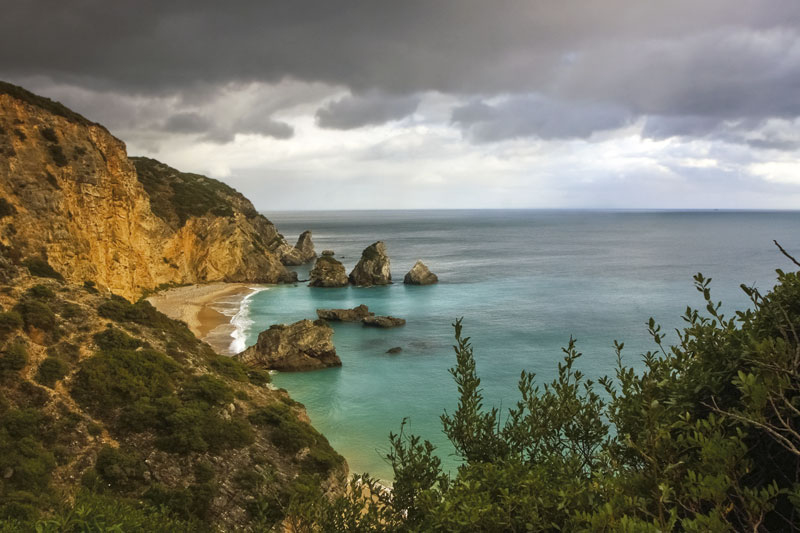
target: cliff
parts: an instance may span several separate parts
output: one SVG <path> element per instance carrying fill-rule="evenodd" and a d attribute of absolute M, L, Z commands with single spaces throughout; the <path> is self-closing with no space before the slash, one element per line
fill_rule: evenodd
<path fill-rule="evenodd" d="M 71 282 L 91 281 L 131 300 L 161 285 L 219 281 L 246 281 L 270 283 L 291 281 L 296 278 L 281 264 L 280 257 L 291 248 L 268 220 L 257 213 L 248 199 L 222 183 L 203 176 L 182 173 L 152 159 L 128 158 L 124 143 L 110 134 L 106 129 L 56 103 L 0 81 L 0 244 L 18 256 L 11 259 L 42 258 Z"/>

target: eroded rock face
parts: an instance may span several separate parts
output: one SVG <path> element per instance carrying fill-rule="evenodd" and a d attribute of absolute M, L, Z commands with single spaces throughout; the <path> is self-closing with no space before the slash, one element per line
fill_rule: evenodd
<path fill-rule="evenodd" d="M 432 273 L 424 263 L 420 260 L 418 260 L 409 272 L 404 276 L 404 284 L 415 285 L 430 285 L 438 282 L 438 278 L 436 274 Z"/>
<path fill-rule="evenodd" d="M 371 316 L 361 319 L 364 326 L 383 328 L 391 328 L 405 325 L 406 321 L 405 319 L 389 316 Z"/>
<path fill-rule="evenodd" d="M 359 286 L 363 286 L 384 285 L 391 284 L 390 261 L 383 241 L 377 241 L 363 250 L 361 258 L 350 274 L 349 279 L 352 284 Z"/>
<path fill-rule="evenodd" d="M 222 183 L 202 176 L 181 173 L 150 159 L 128 158 L 124 143 L 111 135 L 105 128 L 65 109 L 44 105 L 42 99 L 23 90 L 0 84 L 0 196 L 6 200 L 9 214 L 0 218 L 0 242 L 22 257 L 42 256 L 70 282 L 83 283 L 86 279 L 129 299 L 138 299 L 144 290 L 168 283 L 179 284 L 218 281 L 282 282 L 294 279 L 268 245 L 279 236 L 273 224 L 257 213 L 248 199 Z"/>
<path fill-rule="evenodd" d="M 313 242 L 311 238 L 311 231 L 307 230 L 300 235 L 295 246 L 281 258 L 282 264 L 295 266 L 304 264 L 313 260 L 317 255 L 314 249 Z"/>
<path fill-rule="evenodd" d="M 319 318 L 329 321 L 356 322 L 360 321 L 364 318 L 375 314 L 369 311 L 368 306 L 362 304 L 352 309 L 317 309 L 316 312 Z"/>
<path fill-rule="evenodd" d="M 310 273 L 310 278 L 309 287 L 322 287 L 327 288 L 347 286 L 349 281 L 343 264 L 329 255 L 324 255 L 319 257 Z"/>
<path fill-rule="evenodd" d="M 235 356 L 245 364 L 268 369 L 287 371 L 302 371 L 341 366 L 341 361 L 337 354 L 332 341 L 333 329 L 324 321 L 302 320 L 289 325 L 274 325 L 260 333 L 256 344 Z"/>

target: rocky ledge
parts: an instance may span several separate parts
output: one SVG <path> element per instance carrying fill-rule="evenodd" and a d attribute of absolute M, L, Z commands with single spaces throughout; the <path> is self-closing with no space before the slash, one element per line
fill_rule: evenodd
<path fill-rule="evenodd" d="M 383 241 L 378 241 L 365 248 L 359 261 L 350 274 L 349 277 L 351 283 L 357 286 L 387 285 L 392 283 L 390 269 L 390 261 Z"/>
<path fill-rule="evenodd" d="M 367 317 L 373 316 L 375 314 L 369 311 L 368 306 L 363 304 L 351 309 L 317 309 L 316 312 L 319 318 L 329 321 L 350 322 L 358 322 Z"/>
<path fill-rule="evenodd" d="M 336 287 L 343 287 L 348 285 L 348 279 L 344 265 L 330 255 L 324 255 L 319 257 L 310 273 L 310 287 L 323 287 L 327 288 Z"/>
<path fill-rule="evenodd" d="M 404 276 L 404 284 L 413 285 L 430 285 L 438 282 L 438 278 L 436 274 L 432 273 L 424 263 L 420 260 L 418 260 L 408 273 Z"/>
<path fill-rule="evenodd" d="M 383 328 L 388 328 L 402 326 L 406 324 L 406 320 L 405 319 L 388 316 L 369 316 L 362 319 L 364 326 Z"/>
<path fill-rule="evenodd" d="M 324 321 L 302 320 L 289 325 L 274 325 L 259 334 L 257 343 L 234 357 L 244 363 L 256 367 L 285 371 L 302 371 L 341 366 L 341 361 L 337 354 L 332 341 L 333 329 Z"/>
<path fill-rule="evenodd" d="M 311 231 L 308 230 L 301 233 L 295 246 L 282 257 L 281 260 L 285 265 L 296 266 L 304 264 L 313 260 L 317 255 L 314 248 Z"/>

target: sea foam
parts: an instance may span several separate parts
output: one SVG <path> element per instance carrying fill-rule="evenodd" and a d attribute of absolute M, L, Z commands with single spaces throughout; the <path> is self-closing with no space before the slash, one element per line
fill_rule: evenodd
<path fill-rule="evenodd" d="M 238 310 L 232 318 L 230 322 L 234 328 L 230 335 L 233 339 L 229 347 L 230 353 L 235 354 L 241 352 L 247 347 L 246 342 L 248 330 L 254 323 L 249 316 L 250 301 L 253 296 L 268 289 L 264 287 L 251 287 L 251 292 L 242 299 Z"/>

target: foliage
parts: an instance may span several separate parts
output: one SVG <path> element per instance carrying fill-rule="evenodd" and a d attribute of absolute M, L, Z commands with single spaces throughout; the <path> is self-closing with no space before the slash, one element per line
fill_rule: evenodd
<path fill-rule="evenodd" d="M 9 345 L 0 355 L 0 378 L 4 378 L 10 376 L 15 375 L 24 368 L 27 363 L 28 358 L 27 354 L 27 350 L 24 343 L 20 341 L 16 341 Z"/>
<path fill-rule="evenodd" d="M 36 378 L 37 382 L 48 387 L 53 388 L 56 382 L 62 379 L 69 372 L 69 366 L 59 358 L 50 356 L 43 360 L 37 371 Z"/>
<path fill-rule="evenodd" d="M 24 260 L 22 264 L 27 268 L 32 276 L 51 278 L 61 281 L 63 281 L 64 277 L 50 266 L 46 259 L 39 257 L 31 257 Z"/>
<path fill-rule="evenodd" d="M 141 341 L 132 337 L 123 331 L 114 327 L 109 325 L 107 329 L 101 332 L 96 333 L 93 337 L 95 342 L 101 350 L 108 351 L 117 349 L 130 350 L 134 350 L 144 344 Z"/>
<path fill-rule="evenodd" d="M 471 346 L 456 321 L 456 365 L 451 371 L 460 392 L 456 411 L 442 415 L 443 428 L 463 462 L 453 477 L 444 472 L 432 444 L 412 435 L 391 435 L 391 450 L 387 457 L 393 468 L 395 481 L 391 494 L 384 491 L 368 477 L 332 501 L 317 496 L 295 497 L 290 514 L 295 531 L 612 531 L 635 532 L 680 531 L 795 531 L 800 529 L 800 338 L 800 276 L 778 271 L 778 285 L 767 295 L 743 286 L 752 301 L 752 309 L 723 316 L 720 303 L 711 300 L 710 280 L 698 274 L 694 283 L 706 301 L 705 313 L 687 308 L 676 346 L 666 346 L 660 327 L 651 319 L 647 325 L 656 349 L 643 355 L 644 371 L 636 372 L 623 364 L 621 343 L 616 344 L 618 363 L 615 375 L 592 383 L 576 367 L 581 356 L 573 339 L 566 346 L 556 379 L 540 388 L 533 374 L 522 372 L 519 382 L 520 400 L 502 416 L 498 409 L 485 409 Z M 278 413 L 261 417 L 270 424 L 281 417 Z"/>
<path fill-rule="evenodd" d="M 46 303 L 36 299 L 26 298 L 22 298 L 13 309 L 21 316 L 26 327 L 30 328 L 33 327 L 48 332 L 54 329 L 56 325 L 56 316 L 51 307 Z"/>
<path fill-rule="evenodd" d="M 5 197 L 0 197 L 0 219 L 16 214 L 16 209 Z"/>
<path fill-rule="evenodd" d="M 131 322 L 149 327 L 158 332 L 162 332 L 166 338 L 174 340 L 183 348 L 190 349 L 200 343 L 184 323 L 169 318 L 155 309 L 148 301 L 142 300 L 132 304 L 127 300 L 118 296 L 113 296 L 98 306 L 97 312 L 101 316 L 119 322 Z"/>
<path fill-rule="evenodd" d="M 5 340 L 12 333 L 23 325 L 23 320 L 21 315 L 15 311 L 11 311 L 9 312 L 0 312 L 0 341 Z"/>
<path fill-rule="evenodd" d="M 212 359 L 209 366 L 219 374 L 239 382 L 245 382 L 249 380 L 248 369 L 245 365 L 238 360 L 231 357 L 219 355 L 213 358 Z"/>

